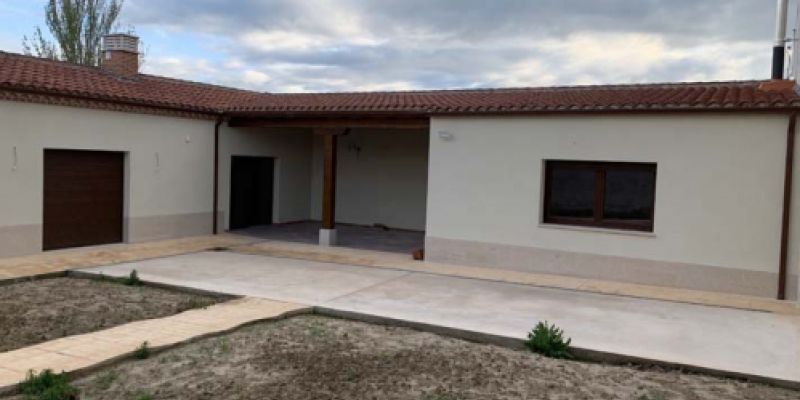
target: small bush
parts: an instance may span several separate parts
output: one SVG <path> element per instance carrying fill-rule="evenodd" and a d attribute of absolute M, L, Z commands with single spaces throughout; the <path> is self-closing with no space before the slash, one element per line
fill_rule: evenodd
<path fill-rule="evenodd" d="M 139 279 L 137 270 L 133 269 L 130 273 L 128 277 L 123 280 L 123 284 L 130 286 L 142 286 L 143 282 Z"/>
<path fill-rule="evenodd" d="M 135 350 L 133 354 L 136 359 L 143 360 L 149 358 L 150 354 L 150 350 L 148 342 L 145 341 Z"/>
<path fill-rule="evenodd" d="M 28 400 L 78 400 L 78 391 L 70 385 L 65 374 L 55 374 L 51 369 L 46 369 L 37 374 L 30 371 L 26 379 L 18 386 L 23 399 Z"/>
<path fill-rule="evenodd" d="M 134 399 L 137 400 L 152 400 L 154 399 L 153 395 L 150 394 L 145 392 L 137 392 L 135 395 Z"/>
<path fill-rule="evenodd" d="M 555 326 L 555 324 L 550 324 L 546 321 L 538 323 L 535 327 L 528 335 L 525 346 L 532 351 L 550 358 L 570 359 L 574 357 L 569 350 L 571 342 L 570 338 L 565 339 L 563 330 Z"/>

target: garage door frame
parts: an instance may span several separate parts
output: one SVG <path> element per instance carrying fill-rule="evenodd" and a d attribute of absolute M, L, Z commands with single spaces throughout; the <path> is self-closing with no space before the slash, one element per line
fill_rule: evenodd
<path fill-rule="evenodd" d="M 43 148 L 42 193 L 42 251 L 88 246 L 122 243 L 127 242 L 128 178 L 128 153 L 124 151 L 62 148 Z M 70 224 L 78 223 L 74 220 L 79 214 L 88 225 L 70 229 Z M 52 180 L 63 179 L 82 186 L 59 186 Z M 86 217 L 90 207 L 93 214 L 98 216 L 94 219 Z M 77 194 L 77 199 L 69 199 L 72 194 Z M 70 234 L 74 234 L 75 238 L 64 238 Z M 75 216 L 69 215 L 71 210 L 75 210 Z M 62 170 L 73 167 L 72 172 Z M 96 227 L 95 231 L 85 231 Z M 70 177 L 70 173 L 79 175 Z M 86 176 L 87 172 L 95 176 Z M 77 193 L 68 193 L 77 189 Z M 87 197 L 93 200 L 87 202 Z"/>

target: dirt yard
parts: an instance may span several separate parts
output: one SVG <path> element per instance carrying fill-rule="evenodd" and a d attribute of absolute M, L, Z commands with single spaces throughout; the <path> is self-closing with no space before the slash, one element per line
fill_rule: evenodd
<path fill-rule="evenodd" d="M 761 385 L 655 369 L 642 369 L 546 359 L 527 352 L 471 343 L 401 328 L 392 328 L 313 316 L 303 316 L 277 322 L 254 325 L 222 337 L 206 339 L 153 356 L 147 360 L 131 361 L 103 370 L 74 382 L 80 391 L 82 400 L 101 399 L 381 399 L 447 400 L 468 399 L 607 399 L 642 400 L 715 399 L 744 399 L 797 400 L 800 393 Z"/>
<path fill-rule="evenodd" d="M 0 286 L 0 352 L 2 352 L 62 337 L 95 331 L 137 320 L 163 317 L 194 308 L 207 306 L 222 300 L 210 297 L 176 292 L 144 286 L 126 286 L 121 284 L 83 279 L 55 278 L 30 281 Z"/>

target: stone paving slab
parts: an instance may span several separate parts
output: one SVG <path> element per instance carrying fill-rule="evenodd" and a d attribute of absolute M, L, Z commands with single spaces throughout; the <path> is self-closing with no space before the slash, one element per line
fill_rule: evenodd
<path fill-rule="evenodd" d="M 192 310 L 165 318 L 137 321 L 105 330 L 63 338 L 0 354 L 0 393 L 11 391 L 24 379 L 29 371 L 37 372 L 46 369 L 51 369 L 56 372 L 78 373 L 101 365 L 112 360 L 128 356 L 145 341 L 152 349 L 157 350 L 209 335 L 225 332 L 249 323 L 277 318 L 311 310 L 305 305 L 245 297 L 205 308 Z"/>
<path fill-rule="evenodd" d="M 547 274 L 532 273 L 487 267 L 476 267 L 427 262 L 414 261 L 408 256 L 392 253 L 332 247 L 322 247 L 308 244 L 270 241 L 236 246 L 231 249 L 239 253 L 298 259 L 320 262 L 362 266 L 384 269 L 395 269 L 433 274 L 495 281 L 588 292 L 703 305 L 780 313 L 785 314 L 800 315 L 800 303 L 751 296 L 618 282 Z"/>
<path fill-rule="evenodd" d="M 256 239 L 232 234 L 215 235 L 204 236 L 131 244 L 119 244 L 54 251 L 29 256 L 0 259 L 0 281 L 19 279 L 62 272 L 66 270 L 142 260 L 191 253 L 221 247 L 226 247 L 254 243 Z"/>

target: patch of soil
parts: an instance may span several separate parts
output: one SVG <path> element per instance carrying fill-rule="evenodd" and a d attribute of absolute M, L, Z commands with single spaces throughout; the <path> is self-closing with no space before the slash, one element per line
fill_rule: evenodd
<path fill-rule="evenodd" d="M 427 400 L 483 399 L 623 399 L 627 400 L 754 399 L 788 400 L 800 398 L 800 393 L 763 385 L 659 369 L 616 366 L 548 359 L 527 352 L 467 342 L 402 328 L 393 328 L 314 316 L 299 316 L 291 319 L 251 326 L 221 337 L 206 339 L 158 354 L 146 360 L 129 361 L 86 377 L 75 382 L 81 393 L 80 399 L 275 399 L 404 399 Z"/>
<path fill-rule="evenodd" d="M 0 286 L 0 352 L 7 351 L 63 337 L 95 331 L 138 320 L 164 317 L 190 309 L 211 305 L 224 299 L 177 292 L 145 286 L 127 286 L 117 283 L 85 279 L 53 278 L 54 279 L 35 280 Z"/>

